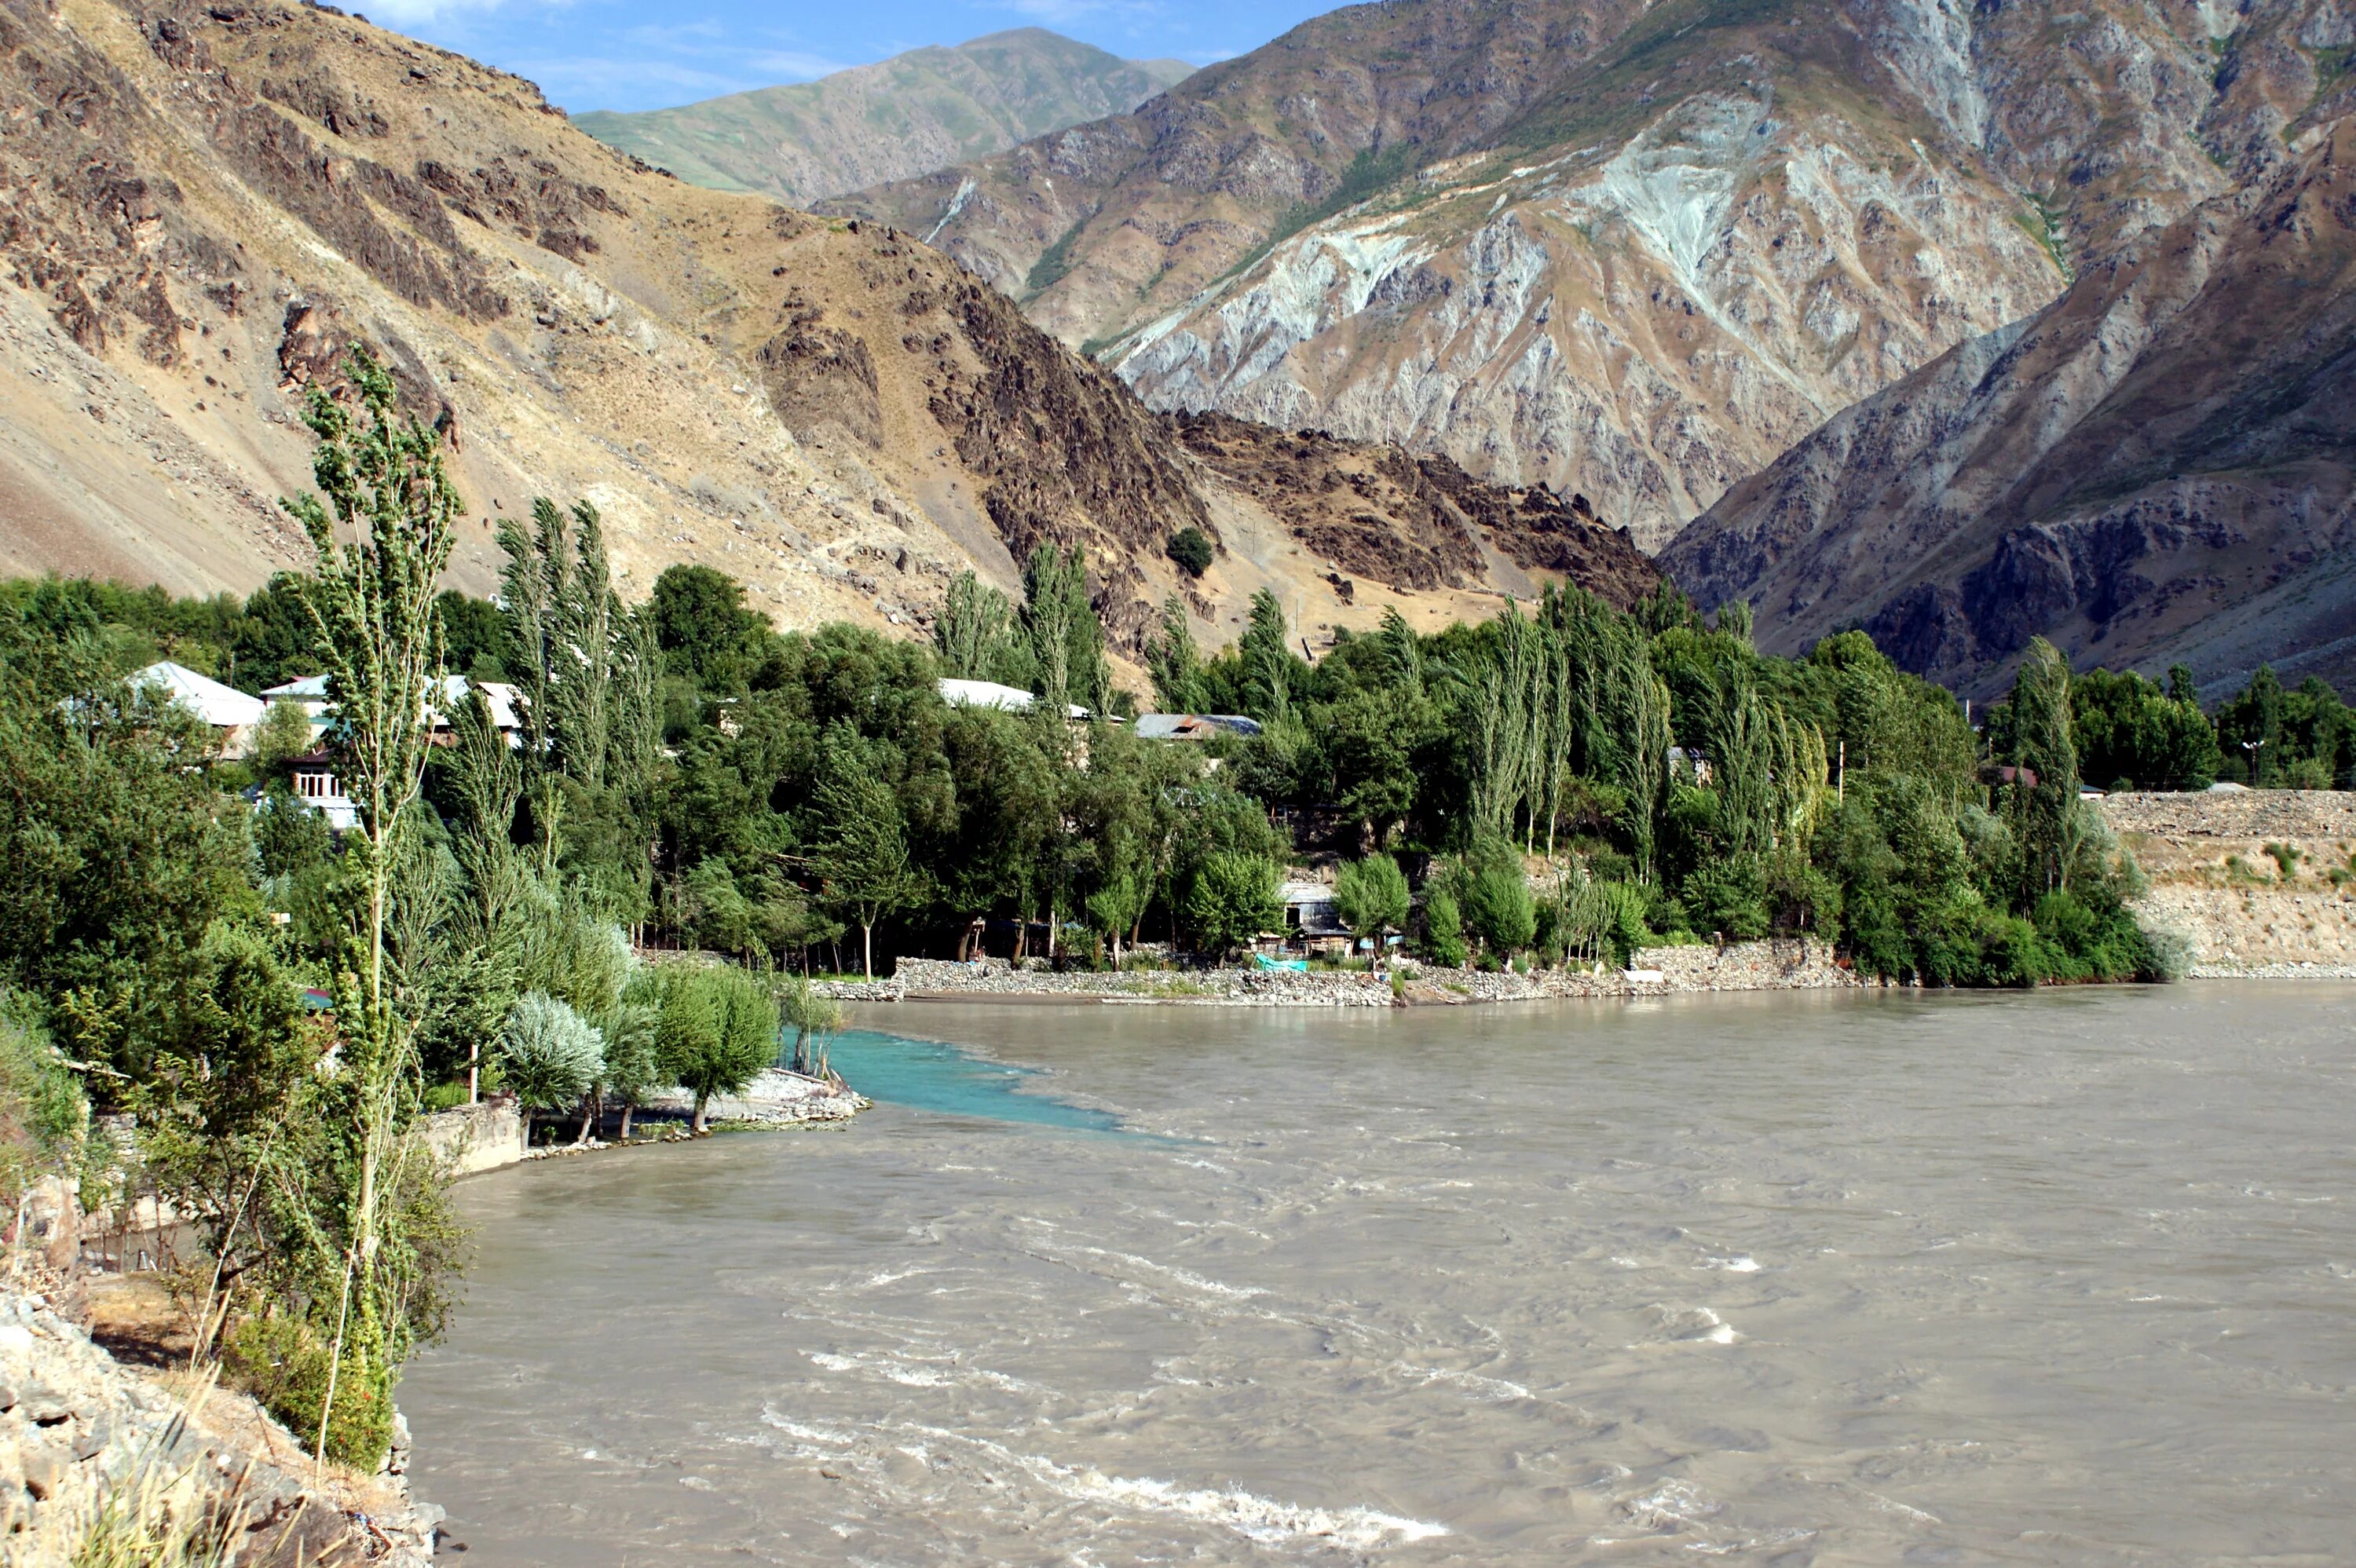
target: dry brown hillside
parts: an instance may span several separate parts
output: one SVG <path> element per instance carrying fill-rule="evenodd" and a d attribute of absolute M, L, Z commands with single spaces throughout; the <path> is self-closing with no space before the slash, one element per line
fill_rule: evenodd
<path fill-rule="evenodd" d="M 275 4 L 0 0 L 0 571 L 85 571 L 188 590 L 250 587 L 301 553 L 273 499 L 307 483 L 309 440 L 298 422 L 305 385 L 336 375 L 340 346 L 361 338 L 393 364 L 412 408 L 443 426 L 471 505 L 455 576 L 478 590 L 492 581 L 492 524 L 540 494 L 591 498 L 605 514 L 616 564 L 638 585 L 673 560 L 704 560 L 734 573 L 781 624 L 840 616 L 918 626 L 954 573 L 969 564 L 1011 585 L 1020 556 L 1043 538 L 1088 545 L 1107 623 L 1130 639 L 1177 579 L 1162 549 L 1174 528 L 1198 522 L 1224 549 L 1193 601 L 1218 637 L 1254 588 L 1275 585 L 1305 625 L 1369 619 L 1393 595 L 1367 577 L 1344 606 L 1318 558 L 1279 518 L 1194 457 L 1119 383 L 1033 329 L 1005 299 L 900 233 L 685 186 L 583 136 L 527 82 L 341 15 Z M 1511 560 L 1409 601 L 1429 616 L 1464 613 L 1530 581 Z M 1644 567 L 1617 536 L 1596 529 L 1604 587 Z"/>

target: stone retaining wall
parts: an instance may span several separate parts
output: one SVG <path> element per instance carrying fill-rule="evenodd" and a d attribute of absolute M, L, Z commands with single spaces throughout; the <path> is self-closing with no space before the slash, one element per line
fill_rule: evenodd
<path fill-rule="evenodd" d="M 417 1123 L 420 1139 L 457 1177 L 504 1168 L 524 1159 L 527 1151 L 528 1124 L 512 1095 L 423 1115 Z"/>
<path fill-rule="evenodd" d="M 1849 987 L 1862 982 L 1835 963 L 1828 948 L 1807 940 L 1643 949 L 1629 970 L 1544 970 L 1527 976 L 1429 967 L 1403 961 L 1398 970 L 1406 996 L 1395 996 L 1389 976 L 1344 971 L 1267 971 L 1234 967 L 1195 971 L 1056 972 L 1015 967 L 999 960 L 951 961 L 903 958 L 890 983 L 843 983 L 833 993 L 847 1000 L 897 1000 L 910 997 L 1019 997 L 1108 1002 L 1315 1007 L 1388 1007 L 1401 1002 L 1510 1001 L 1558 997 Z"/>
<path fill-rule="evenodd" d="M 2249 790 L 2192 793 L 2125 792 L 2106 795 L 2099 804 L 2104 818 L 2116 832 L 2224 839 L 2319 839 L 2356 841 L 2356 791 Z"/>
<path fill-rule="evenodd" d="M 2180 936 L 2190 949 L 2192 977 L 2356 976 L 2356 792 L 2252 790 L 2187 794 L 2121 793 L 2102 801 L 2103 814 L 2151 883 L 2135 911 L 2147 929 Z"/>

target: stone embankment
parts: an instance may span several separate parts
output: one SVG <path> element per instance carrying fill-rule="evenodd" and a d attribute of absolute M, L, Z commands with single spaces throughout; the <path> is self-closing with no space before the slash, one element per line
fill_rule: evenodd
<path fill-rule="evenodd" d="M 1194 971 L 1055 972 L 988 959 L 965 962 L 903 958 L 890 981 L 839 983 L 829 989 L 843 1000 L 1033 998 L 1130 1004 L 1359 1007 L 1658 995 L 1675 993 L 1847 987 L 1862 983 L 1819 943 L 1797 940 L 1642 949 L 1627 969 L 1547 970 L 1527 974 L 1430 967 L 1402 961 L 1396 992 L 1389 976 L 1346 971 L 1268 971 L 1233 967 Z"/>
<path fill-rule="evenodd" d="M 433 1557 L 441 1512 L 408 1495 L 405 1429 L 385 1473 L 371 1478 L 314 1469 L 302 1444 L 242 1395 L 198 1387 L 120 1363 L 38 1296 L 0 1289 L 0 1559 L 17 1568 L 65 1568 L 84 1560 L 80 1548 L 94 1516 L 110 1503 L 118 1512 L 141 1501 L 150 1509 L 227 1507 L 234 1522 L 236 1563 L 256 1565 L 379 1564 L 392 1568 L 423 1568 Z"/>
<path fill-rule="evenodd" d="M 417 1136 L 451 1175 L 461 1177 L 509 1166 L 527 1157 L 529 1123 L 512 1096 L 500 1096 L 477 1104 L 458 1106 L 419 1117 Z"/>
<path fill-rule="evenodd" d="M 839 1080 L 816 1078 L 775 1068 L 766 1070 L 740 1093 L 714 1096 L 706 1107 L 710 1121 L 778 1126 L 845 1120 L 869 1106 L 871 1102 L 848 1089 Z M 692 1113 L 692 1097 L 681 1091 L 650 1099 L 648 1108 L 685 1115 Z"/>
<path fill-rule="evenodd" d="M 2135 907 L 2147 928 L 2180 936 L 2190 949 L 2192 977 L 2356 977 L 2356 792 L 2252 790 L 2184 794 L 2115 793 L 2101 803 L 2106 820 L 2136 859 L 2150 885 Z"/>

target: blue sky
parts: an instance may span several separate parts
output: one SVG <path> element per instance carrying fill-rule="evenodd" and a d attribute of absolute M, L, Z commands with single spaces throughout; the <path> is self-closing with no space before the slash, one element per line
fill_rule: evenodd
<path fill-rule="evenodd" d="M 801 80 L 928 44 L 948 44 L 1013 27 L 1042 26 L 1130 58 L 1173 57 L 1201 65 L 1247 51 L 1331 5 L 1312 0 L 876 0 L 780 5 L 739 0 L 667 5 L 602 0 L 342 0 L 373 20 L 527 77 L 566 110 L 657 108 L 773 83 Z"/>

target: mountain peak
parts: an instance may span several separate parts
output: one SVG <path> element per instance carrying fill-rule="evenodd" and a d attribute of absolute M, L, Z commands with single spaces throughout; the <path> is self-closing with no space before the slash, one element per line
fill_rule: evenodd
<path fill-rule="evenodd" d="M 766 194 L 794 206 L 998 151 L 1017 142 L 1137 106 L 1190 72 L 1182 62 L 1130 60 L 1033 25 L 991 33 L 953 45 L 929 46 L 808 81 L 760 88 L 673 108 L 632 113 L 595 112 L 576 116 L 576 124 L 601 141 L 709 188 Z"/>

